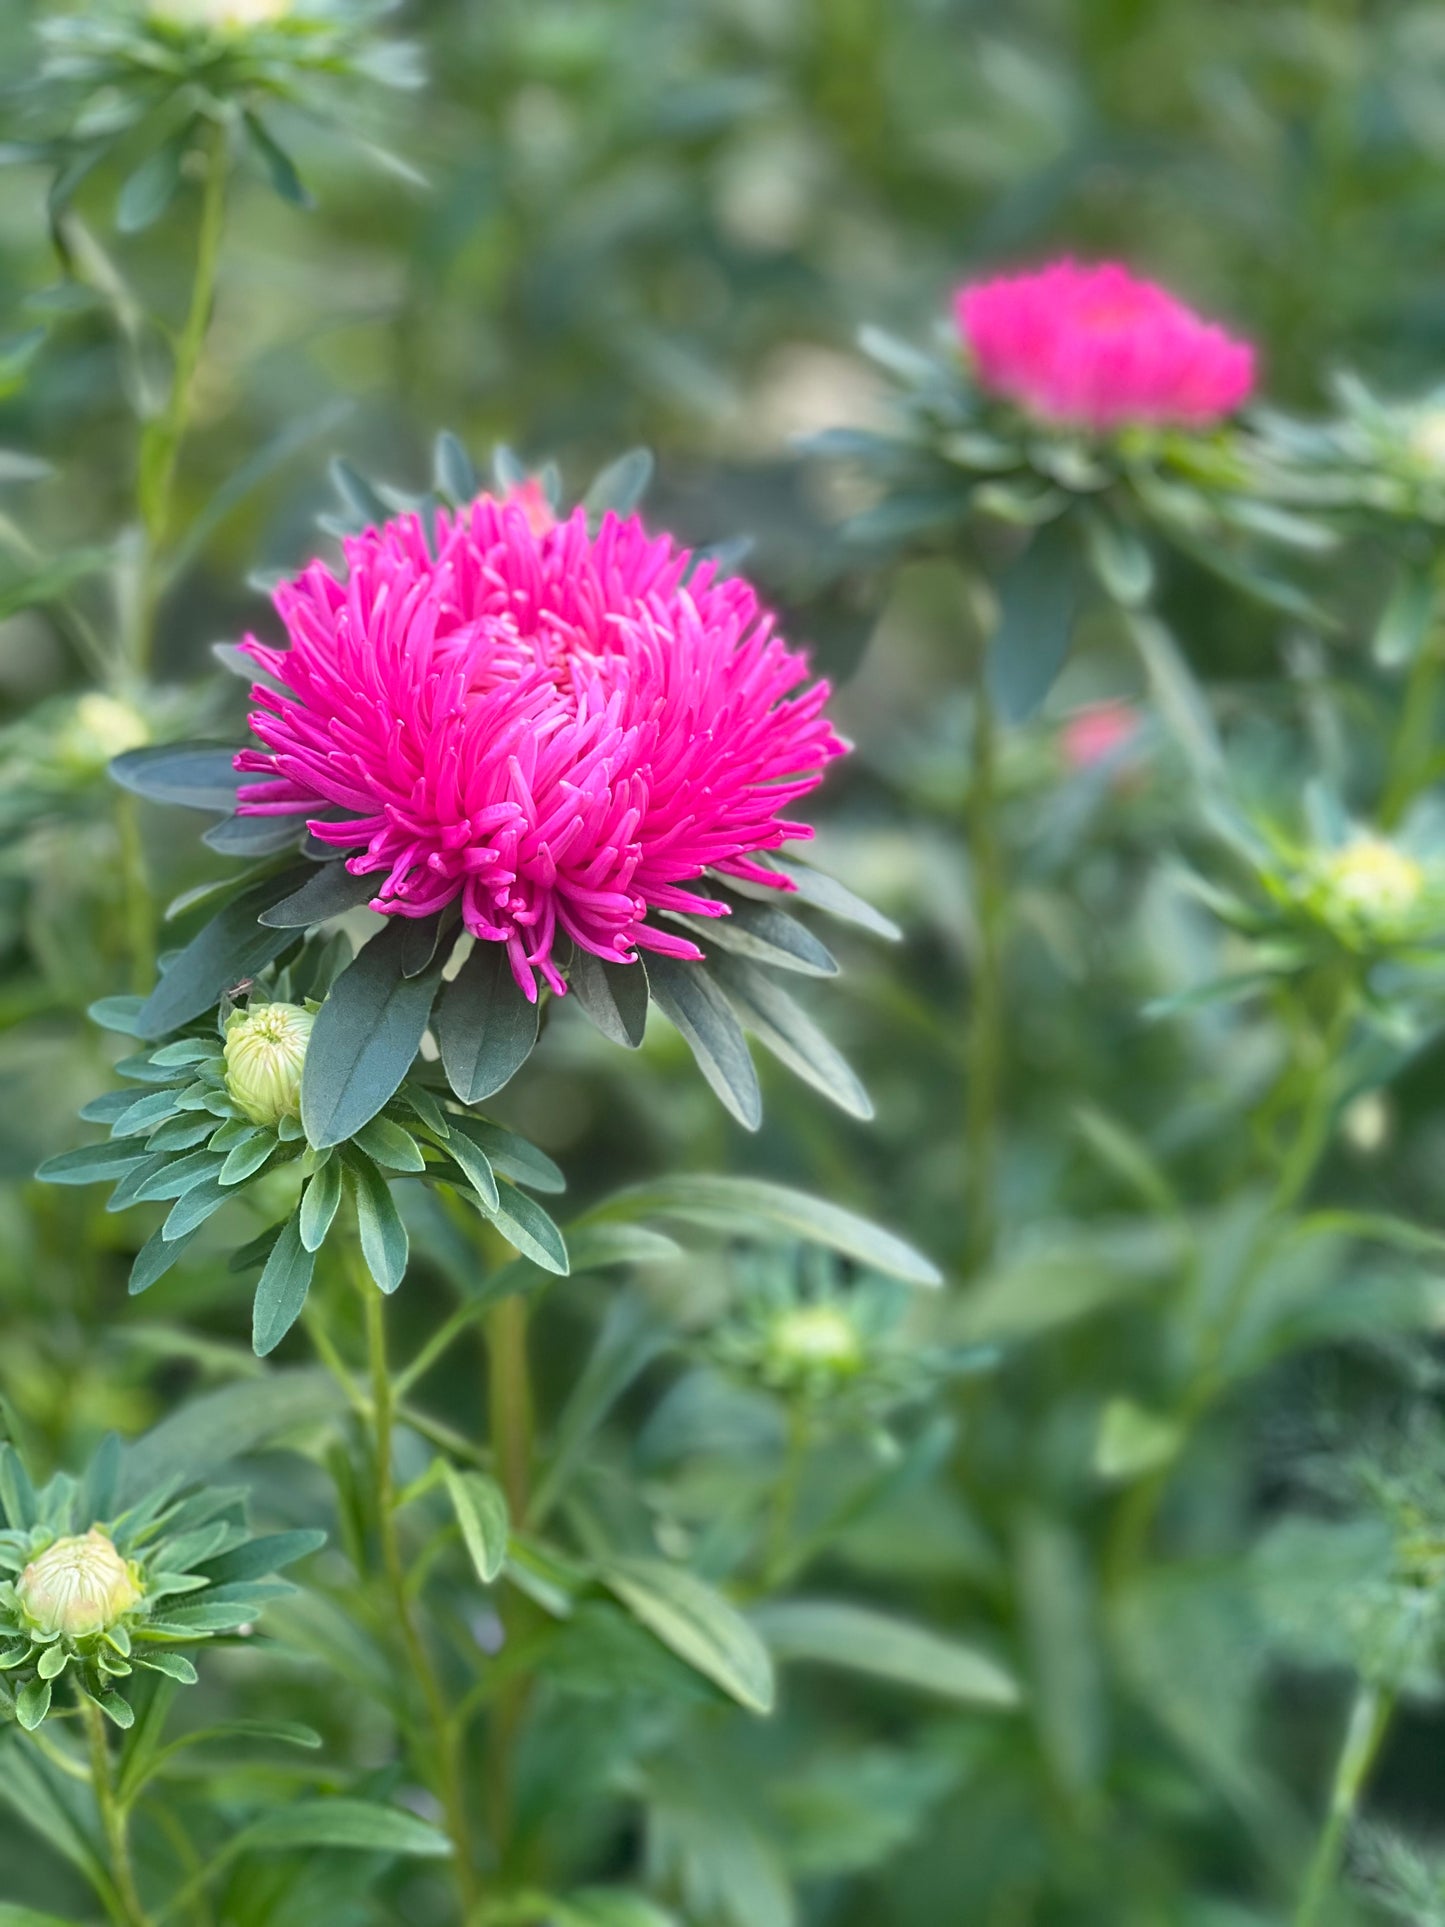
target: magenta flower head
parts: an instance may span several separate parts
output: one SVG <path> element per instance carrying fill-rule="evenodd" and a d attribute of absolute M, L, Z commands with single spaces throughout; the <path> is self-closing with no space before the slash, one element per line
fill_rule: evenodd
<path fill-rule="evenodd" d="M 254 687 L 253 731 L 264 747 L 238 754 L 243 814 L 306 814 L 315 837 L 347 852 L 350 871 L 378 877 L 374 910 L 421 918 L 455 903 L 474 938 L 505 944 L 518 986 L 535 1001 L 537 974 L 556 992 L 566 989 L 554 952 L 563 937 L 611 963 L 635 962 L 639 948 L 696 960 L 697 945 L 650 920 L 657 911 L 722 916 L 727 906 L 685 886 L 709 872 L 785 889 L 791 885 L 756 856 L 812 831 L 784 814 L 845 748 L 824 715 L 828 684 L 809 681 L 806 659 L 783 642 L 750 586 L 645 530 L 639 518 L 607 516 L 594 533 L 582 509 L 558 522 L 519 495 L 438 514 L 433 541 L 413 514 L 345 540 L 342 575 L 315 561 L 274 598 L 291 646 L 274 649 L 251 637 L 242 645 L 267 679 Z"/>
<path fill-rule="evenodd" d="M 973 356 L 979 384 L 1049 423 L 1105 432 L 1131 425 L 1206 428 L 1247 401 L 1256 378 L 1254 347 L 1199 316 L 1158 285 L 1137 278 L 1119 264 L 1083 265 L 1066 259 L 1033 273 L 1001 277 L 961 288 L 954 297 L 958 332 Z"/>

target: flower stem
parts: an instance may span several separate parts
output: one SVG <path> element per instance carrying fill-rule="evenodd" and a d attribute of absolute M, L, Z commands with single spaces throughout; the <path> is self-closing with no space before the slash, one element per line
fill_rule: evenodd
<path fill-rule="evenodd" d="M 996 1197 L 999 1094 L 1002 1070 L 1002 932 L 1004 889 L 997 825 L 997 718 L 981 669 L 975 678 L 972 773 L 965 808 L 965 835 L 973 888 L 976 946 L 967 1033 L 967 1086 L 965 1111 L 964 1228 L 964 1270 L 970 1274 L 983 1268 L 992 1256 L 996 1238 Z"/>
<path fill-rule="evenodd" d="M 1295 1927 L 1315 1927 L 1336 1879 L 1348 1829 L 1393 1713 L 1393 1695 L 1379 1686 L 1361 1680 L 1349 1714 L 1333 1780 L 1327 1817 L 1308 1868 L 1295 1917 Z"/>
<path fill-rule="evenodd" d="M 801 1403 L 794 1401 L 788 1406 L 786 1447 L 783 1464 L 773 1492 L 768 1516 L 766 1549 L 759 1589 L 765 1595 L 785 1582 L 794 1569 L 795 1549 L 793 1542 L 799 1495 L 807 1459 L 810 1435 L 808 1415 Z"/>
<path fill-rule="evenodd" d="M 229 170 L 228 131 L 223 121 L 213 123 L 206 149 L 206 171 L 190 298 L 187 313 L 176 343 L 172 381 L 164 412 L 147 428 L 141 444 L 138 495 L 144 538 L 139 615 L 132 643 L 132 669 L 141 676 L 148 671 L 154 642 L 155 612 L 161 586 L 160 556 L 171 522 L 177 461 L 187 428 L 194 385 L 213 309 L 224 227 L 227 178 Z"/>
<path fill-rule="evenodd" d="M 397 1526 L 393 1460 L 395 1408 L 387 1355 L 384 1298 L 369 1277 L 357 1277 L 365 1312 L 373 1407 L 375 1499 L 384 1571 L 391 1597 L 391 1606 L 406 1655 L 425 1702 L 431 1732 L 428 1759 L 453 1849 L 453 1871 L 466 1917 L 477 1903 L 478 1889 L 462 1782 L 459 1736 L 438 1677 L 415 1622 Z"/>
<path fill-rule="evenodd" d="M 1378 812 L 1381 828 L 1394 830 L 1418 794 L 1430 781 L 1436 734 L 1436 700 L 1442 667 L 1441 636 L 1437 627 L 1439 586 L 1437 571 L 1431 616 L 1410 670 L 1403 693 L 1399 725 L 1391 750 L 1385 788 Z"/>
<path fill-rule="evenodd" d="M 149 1920 L 138 1893 L 129 1847 L 127 1814 L 117 1795 L 111 1767 L 105 1715 L 87 1694 L 79 1690 L 77 1698 L 88 1738 L 91 1767 L 91 1782 L 100 1815 L 118 1906 L 118 1919 L 127 1927 L 149 1927 Z"/>
<path fill-rule="evenodd" d="M 534 1412 L 527 1343 L 527 1306 L 521 1296 L 513 1295 L 499 1301 L 486 1317 L 489 1422 L 494 1461 L 507 1501 L 513 1530 L 525 1527 L 531 1501 Z M 509 1676 L 498 1693 L 488 1731 L 487 1776 L 491 1823 L 499 1861 L 507 1867 L 513 1824 L 513 1758 L 530 1697 L 530 1682 L 520 1673 Z M 525 1637 L 528 1617 L 524 1600 L 508 1599 L 503 1612 L 506 1640 L 510 1644 Z"/>

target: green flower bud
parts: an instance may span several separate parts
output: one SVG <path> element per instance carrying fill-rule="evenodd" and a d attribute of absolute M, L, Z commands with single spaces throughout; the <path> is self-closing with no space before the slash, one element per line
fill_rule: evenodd
<path fill-rule="evenodd" d="M 293 11 L 291 0 L 153 0 L 149 10 L 152 18 L 172 26 L 202 28 L 224 33 L 234 33 L 281 20 Z"/>
<path fill-rule="evenodd" d="M 142 1600 L 137 1568 L 120 1554 L 107 1535 L 93 1526 L 86 1534 L 60 1538 L 26 1567 L 14 1589 L 24 1619 L 39 1635 L 81 1638 L 110 1630 Z"/>
<path fill-rule="evenodd" d="M 1445 407 L 1435 406 L 1420 411 L 1408 436 L 1409 451 L 1422 467 L 1434 475 L 1445 474 Z"/>
<path fill-rule="evenodd" d="M 93 691 L 79 698 L 57 742 L 58 758 L 66 768 L 83 775 L 98 775 L 114 757 L 150 742 L 151 732 L 145 717 L 131 703 Z"/>
<path fill-rule="evenodd" d="M 1370 835 L 1359 835 L 1331 855 L 1321 868 L 1331 910 L 1338 916 L 1367 927 L 1397 923 L 1414 909 L 1426 884 L 1422 865 L 1386 839 Z"/>
<path fill-rule="evenodd" d="M 228 1021 L 224 1049 L 227 1090 L 240 1109 L 252 1122 L 274 1128 L 286 1116 L 299 1116 L 302 1071 L 314 1018 L 313 1013 L 297 1005 L 274 1003 L 234 1012 Z"/>
<path fill-rule="evenodd" d="M 862 1341 L 856 1325 L 843 1309 L 827 1304 L 801 1306 L 782 1313 L 772 1325 L 767 1338 L 767 1363 L 770 1375 L 779 1381 L 823 1377 L 846 1378 L 858 1373 L 864 1362 Z"/>

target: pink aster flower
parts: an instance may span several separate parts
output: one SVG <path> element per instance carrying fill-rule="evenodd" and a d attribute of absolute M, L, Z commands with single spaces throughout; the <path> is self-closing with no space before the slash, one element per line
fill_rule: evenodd
<path fill-rule="evenodd" d="M 723 916 L 727 906 L 685 887 L 708 871 L 787 889 L 793 886 L 754 858 L 812 830 L 783 816 L 845 748 L 822 712 L 830 690 L 778 636 L 752 588 L 629 520 L 608 516 L 594 536 L 581 509 L 558 523 L 532 498 L 488 499 L 438 519 L 434 544 L 411 514 L 347 540 L 341 578 L 318 560 L 274 597 L 291 645 L 279 650 L 248 636 L 242 647 L 273 682 L 254 685 L 251 726 L 264 748 L 241 751 L 236 769 L 265 779 L 240 787 L 242 813 L 305 814 L 318 839 L 348 852 L 349 870 L 379 876 L 374 910 L 422 918 L 458 901 L 465 927 L 477 939 L 505 943 L 516 982 L 535 1000 L 535 973 L 563 992 L 553 950 L 561 934 L 609 962 L 635 962 L 638 948 L 696 960 L 696 944 L 648 920 L 657 911 Z"/>
<path fill-rule="evenodd" d="M 1138 279 L 1120 264 L 1084 265 L 1066 259 L 1036 272 L 998 278 L 959 289 L 954 300 L 959 333 L 972 352 L 981 386 L 1014 401 L 1042 420 L 1104 432 L 1127 424 L 1208 426 L 1241 405 L 1253 391 L 1256 359 L 1253 347 L 1199 316 L 1158 285 Z"/>
<path fill-rule="evenodd" d="M 1132 704 L 1118 699 L 1097 702 L 1081 707 L 1065 720 L 1059 732 L 1059 741 L 1065 761 L 1075 771 L 1087 770 L 1114 756 L 1133 740 L 1139 730 L 1140 719 Z"/>

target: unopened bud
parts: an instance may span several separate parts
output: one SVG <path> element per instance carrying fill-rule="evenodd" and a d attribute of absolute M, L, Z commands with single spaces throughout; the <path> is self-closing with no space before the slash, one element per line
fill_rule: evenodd
<path fill-rule="evenodd" d="M 85 1534 L 60 1538 L 26 1567 L 16 1585 L 16 1596 L 24 1616 L 37 1633 L 78 1638 L 109 1630 L 140 1602 L 142 1595 L 135 1568 L 121 1555 L 107 1535 L 93 1527 Z"/>
<path fill-rule="evenodd" d="M 1323 876 L 1335 910 L 1363 924 L 1387 924 L 1401 919 L 1414 908 L 1424 888 L 1425 878 L 1421 865 L 1387 839 L 1360 834 L 1331 855 L 1323 865 Z"/>
<path fill-rule="evenodd" d="M 299 1116 L 302 1071 L 314 1019 L 313 1013 L 297 1005 L 274 1003 L 234 1012 L 228 1022 L 224 1047 L 227 1091 L 250 1121 L 274 1128 L 284 1117 Z"/>
<path fill-rule="evenodd" d="M 767 1357 L 772 1373 L 779 1378 L 826 1376 L 841 1378 L 853 1376 L 863 1365 L 863 1348 L 857 1327 L 845 1311 L 831 1305 L 822 1304 L 795 1308 L 780 1315 L 772 1325 L 767 1339 Z"/>

